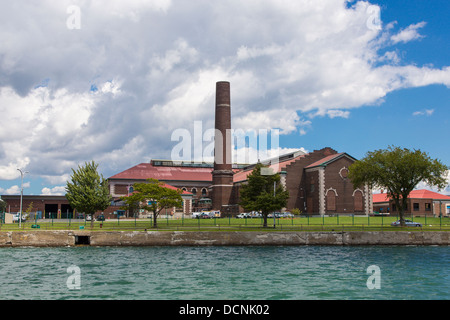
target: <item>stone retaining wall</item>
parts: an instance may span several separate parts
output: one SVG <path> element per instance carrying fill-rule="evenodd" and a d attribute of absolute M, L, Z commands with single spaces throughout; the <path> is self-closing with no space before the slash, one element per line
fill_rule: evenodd
<path fill-rule="evenodd" d="M 385 232 L 252 232 L 163 232 L 153 231 L 141 232 L 137 231 L 127 232 L 101 232 L 79 231 L 16 231 L 12 232 L 0 232 L 0 247 L 18 247 L 22 246 L 47 247 L 73 246 L 87 242 L 90 246 L 244 246 L 251 245 L 255 246 L 302 245 L 427 245 L 450 245 L 450 232 L 395 231 Z"/>

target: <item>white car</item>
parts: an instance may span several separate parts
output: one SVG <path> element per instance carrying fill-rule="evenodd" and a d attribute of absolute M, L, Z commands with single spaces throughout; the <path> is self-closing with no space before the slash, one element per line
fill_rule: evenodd
<path fill-rule="evenodd" d="M 202 212 L 192 212 L 192 217 L 193 219 L 197 219 L 201 218 Z"/>

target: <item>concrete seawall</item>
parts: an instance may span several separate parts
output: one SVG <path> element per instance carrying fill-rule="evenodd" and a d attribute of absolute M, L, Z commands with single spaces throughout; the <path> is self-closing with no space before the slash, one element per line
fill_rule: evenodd
<path fill-rule="evenodd" d="M 61 231 L 15 231 L 13 232 L 0 232 L 0 247 L 21 247 L 25 246 L 40 247 L 56 247 L 81 245 L 102 246 L 250 246 L 277 246 L 282 245 L 286 246 L 315 245 L 337 245 L 346 246 L 369 245 L 441 245 L 446 246 L 450 245 L 450 232 L 442 231 L 438 232 L 406 231 L 372 232 L 177 232 L 140 231 L 120 232 Z"/>

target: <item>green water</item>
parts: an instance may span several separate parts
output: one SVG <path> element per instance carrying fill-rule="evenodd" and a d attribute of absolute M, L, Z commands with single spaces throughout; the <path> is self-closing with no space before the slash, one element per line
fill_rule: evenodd
<path fill-rule="evenodd" d="M 450 298 L 450 282 L 449 277 L 450 247 L 417 247 L 383 246 L 361 247 L 304 246 L 300 247 L 81 247 L 59 248 L 0 248 L 0 300 L 32 299 L 73 299 L 178 300 L 251 300 L 348 299 L 445 300 Z M 377 283 L 379 288 L 368 289 L 367 280 L 373 275 L 366 270 L 373 265 L 377 266 L 380 271 L 373 283 Z M 78 266 L 78 271 L 74 273 L 67 271 L 70 266 Z"/>

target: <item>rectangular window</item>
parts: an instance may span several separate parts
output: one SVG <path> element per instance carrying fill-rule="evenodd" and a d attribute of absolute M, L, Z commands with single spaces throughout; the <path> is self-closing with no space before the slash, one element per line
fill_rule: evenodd
<path fill-rule="evenodd" d="M 419 203 L 413 203 L 413 207 L 414 211 L 419 211 Z"/>
<path fill-rule="evenodd" d="M 431 211 L 431 203 L 425 203 L 425 211 Z"/>

